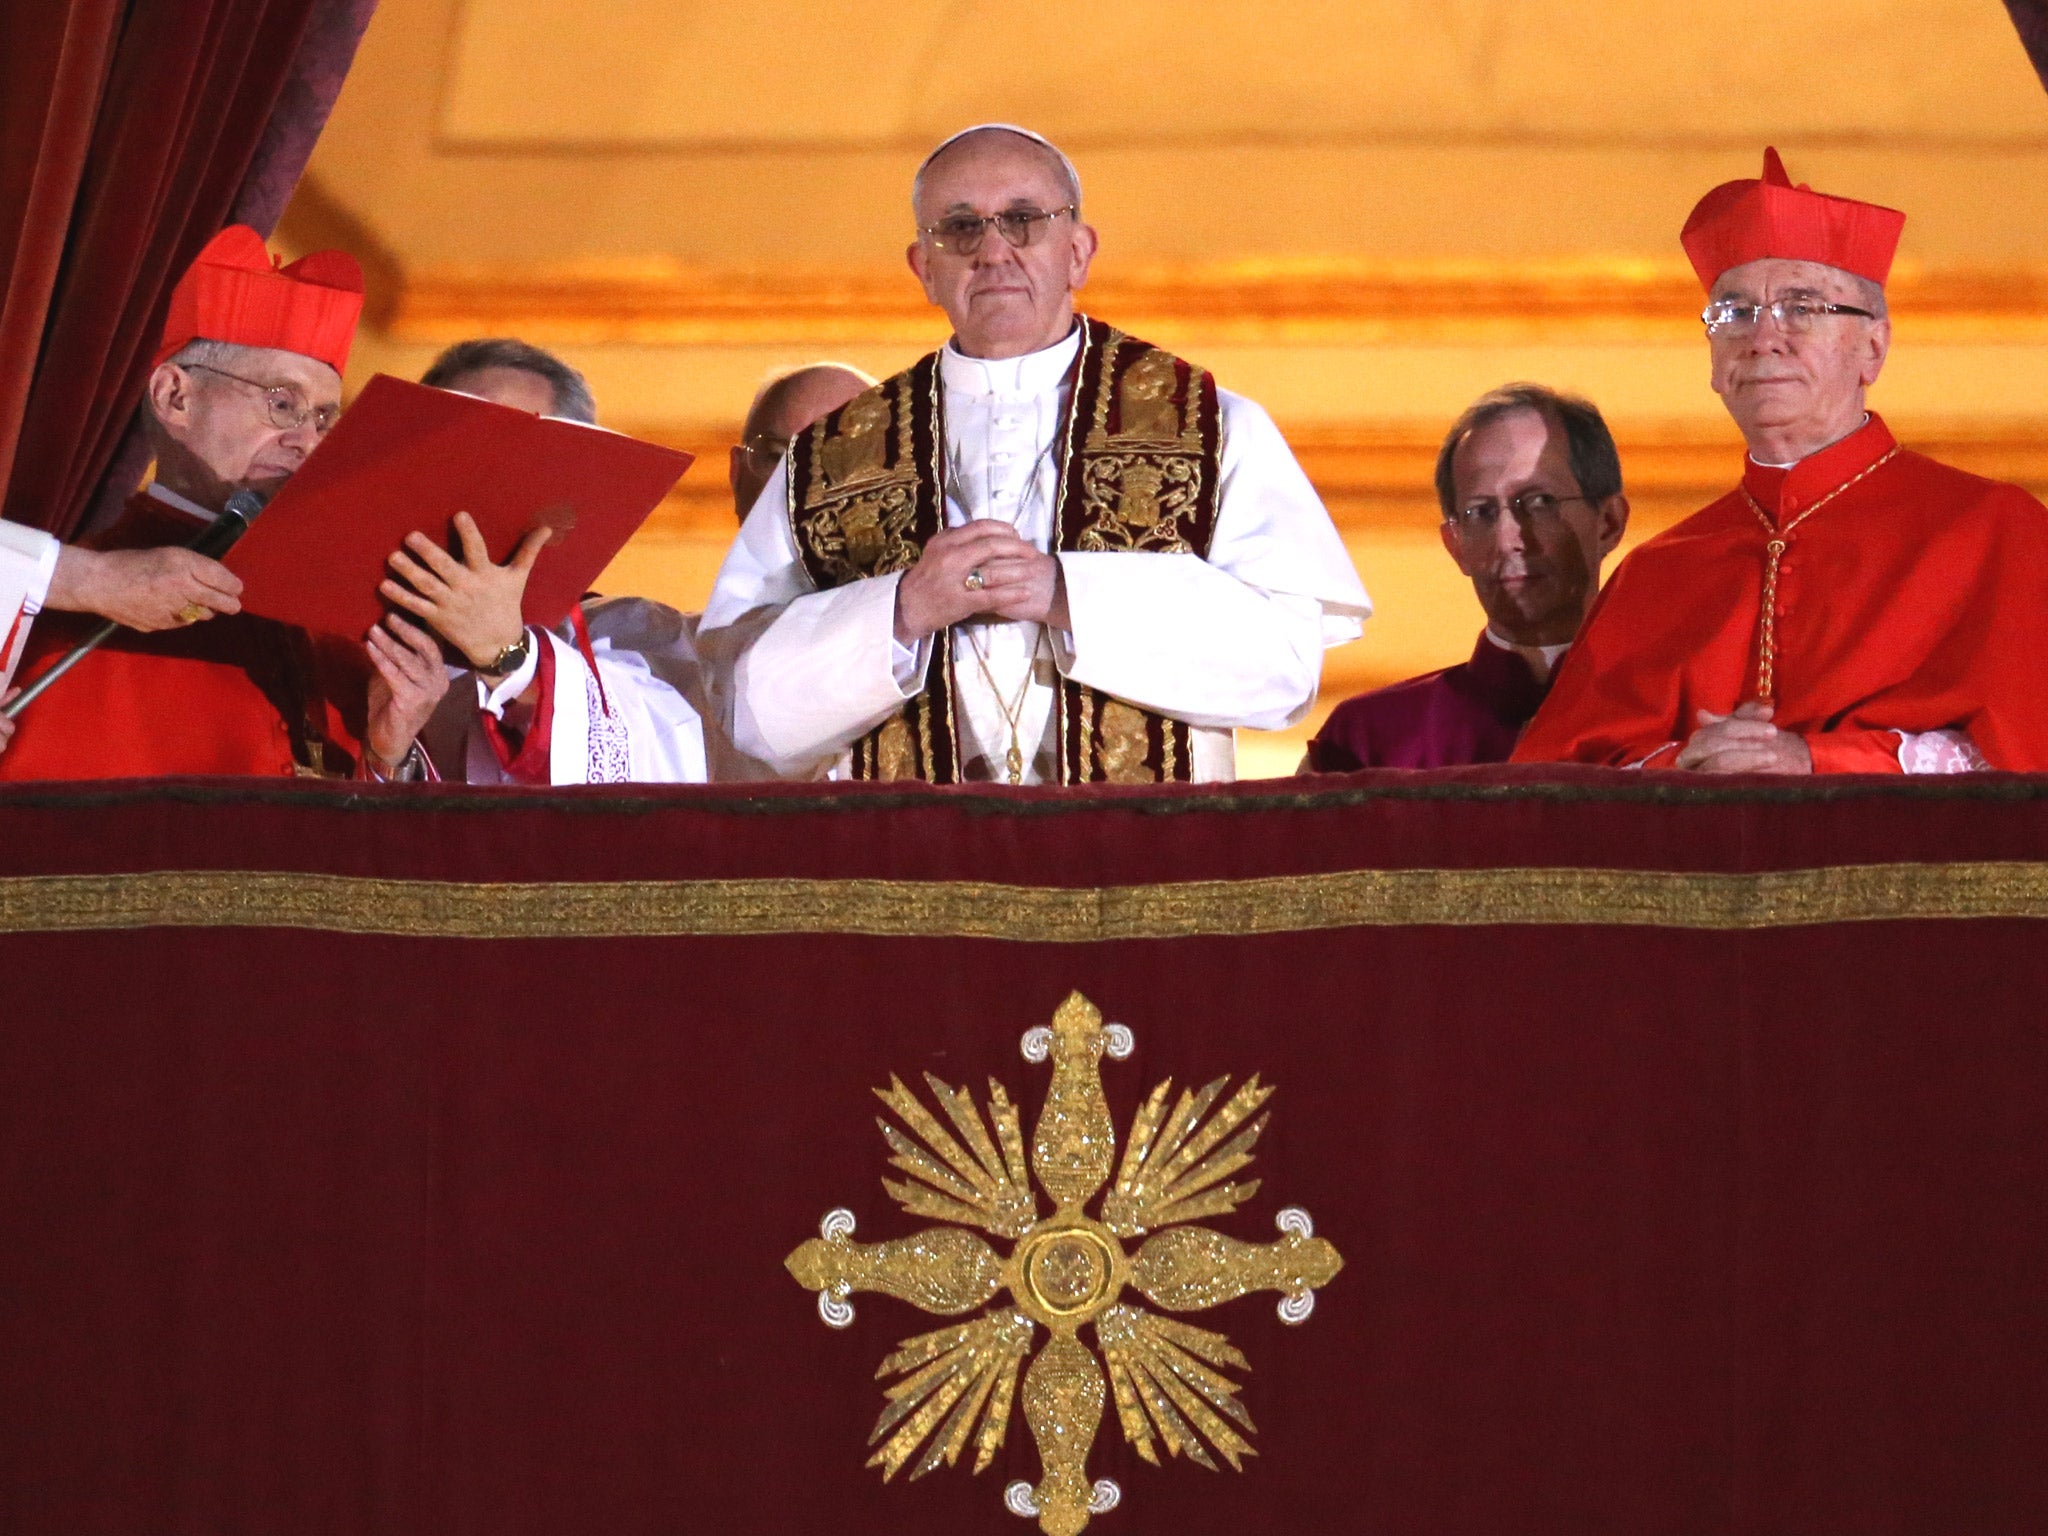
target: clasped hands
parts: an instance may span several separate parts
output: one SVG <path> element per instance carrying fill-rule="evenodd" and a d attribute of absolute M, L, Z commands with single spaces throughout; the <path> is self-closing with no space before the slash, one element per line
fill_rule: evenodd
<path fill-rule="evenodd" d="M 1728 714 L 1697 710 L 1698 729 L 1682 747 L 1675 761 L 1676 768 L 1711 773 L 1757 773 L 1812 774 L 1813 764 L 1810 749 L 1802 736 L 1773 726 L 1773 706 L 1757 700 L 1741 704 Z"/>
<path fill-rule="evenodd" d="M 977 618 L 1038 622 L 1057 629 L 1071 628 L 1060 562 L 1024 539 L 1010 523 L 994 519 L 978 519 L 936 533 L 926 544 L 917 563 L 903 575 L 897 587 L 894 628 L 897 641 L 909 646 L 954 624 Z"/>

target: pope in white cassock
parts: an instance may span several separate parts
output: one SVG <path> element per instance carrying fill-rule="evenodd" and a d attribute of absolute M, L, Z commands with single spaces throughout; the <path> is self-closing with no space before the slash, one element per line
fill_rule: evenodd
<path fill-rule="evenodd" d="M 910 267 L 954 326 L 945 348 L 859 396 L 798 436 L 749 514 L 720 572 L 698 635 L 729 673 L 735 745 L 789 776 L 1053 783 L 1219 780 L 1234 777 L 1234 728 L 1281 729 L 1303 718 L 1317 691 L 1323 649 L 1356 638 L 1371 606 L 1328 515 L 1270 418 L 1254 403 L 1219 389 L 1204 369 L 1081 315 L 1073 308 L 1096 248 L 1073 165 L 1048 140 L 1011 125 L 981 125 L 942 142 L 916 174 Z"/>

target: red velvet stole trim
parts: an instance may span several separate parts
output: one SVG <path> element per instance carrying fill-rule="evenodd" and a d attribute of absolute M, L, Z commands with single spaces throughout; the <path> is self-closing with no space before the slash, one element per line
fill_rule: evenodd
<path fill-rule="evenodd" d="M 1208 371 L 1085 317 L 1083 360 L 1069 416 L 1058 499 L 1057 543 L 1063 551 L 1208 554 L 1214 533 L 1220 487 L 1220 399 Z M 1185 723 L 1062 678 L 1056 703 L 1061 782 L 1183 783 L 1191 778 L 1191 728 Z"/>
<path fill-rule="evenodd" d="M 570 618 L 578 650 L 590 670 L 591 678 L 598 692 L 599 702 L 605 716 L 609 719 L 613 714 L 589 633 L 583 602 L 580 598 L 570 611 Z M 543 637 L 543 650 L 548 648 Z"/>
<path fill-rule="evenodd" d="M 789 453 L 790 511 L 795 542 L 810 579 L 819 590 L 907 570 L 917 562 L 927 541 L 944 526 L 943 397 L 937 352 L 833 412 L 793 442 Z M 852 744 L 853 772 L 858 779 L 958 782 L 953 677 L 949 645 L 935 642 L 923 690 L 899 712 Z"/>

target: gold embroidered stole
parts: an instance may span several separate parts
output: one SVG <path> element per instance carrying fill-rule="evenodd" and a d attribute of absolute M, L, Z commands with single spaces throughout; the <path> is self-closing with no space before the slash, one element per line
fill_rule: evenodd
<path fill-rule="evenodd" d="M 1214 380 L 1206 371 L 1084 316 L 1071 399 L 1059 439 L 1054 548 L 1064 552 L 1183 552 L 1206 558 L 1214 530 L 1220 474 L 1220 410 Z M 789 511 L 797 547 L 810 579 L 820 590 L 914 566 L 927 540 L 944 527 L 944 404 L 938 353 L 864 393 L 799 436 L 789 451 Z M 1166 782 L 1191 778 L 1190 729 L 1187 724 L 1062 678 L 1055 706 L 1058 782 Z M 853 771 L 858 778 L 958 782 L 960 767 L 952 646 L 938 642 L 920 695 L 853 745 Z"/>

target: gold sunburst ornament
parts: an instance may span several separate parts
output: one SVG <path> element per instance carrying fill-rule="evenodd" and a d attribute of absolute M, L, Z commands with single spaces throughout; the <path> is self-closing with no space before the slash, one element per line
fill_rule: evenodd
<path fill-rule="evenodd" d="M 1133 1038 L 1076 991 L 1059 1007 L 1051 1027 L 1027 1031 L 1022 1054 L 1034 1064 L 1052 1060 L 1052 1077 L 1026 1162 L 1018 1109 L 1000 1082 L 990 1081 L 986 1119 L 968 1091 L 925 1079 L 951 1130 L 896 1078 L 877 1094 L 902 1124 L 879 1122 L 902 1180 L 883 1187 L 909 1214 L 950 1223 L 879 1244 L 854 1243 L 852 1212 L 835 1209 L 785 1263 L 832 1327 L 851 1324 L 853 1291 L 884 1293 L 941 1316 L 972 1312 L 1007 1289 L 1010 1301 L 961 1324 L 906 1340 L 876 1371 L 895 1380 L 869 1442 L 886 1481 L 914 1459 L 911 1479 L 956 1461 L 971 1442 L 976 1474 L 988 1467 L 1006 1436 L 1021 1374 L 1024 1412 L 1042 1463 L 1039 1483 L 1012 1482 L 1003 1501 L 1016 1514 L 1036 1517 L 1046 1536 L 1074 1536 L 1122 1497 L 1113 1480 L 1089 1481 L 1085 1466 L 1111 1394 L 1126 1441 L 1155 1466 L 1159 1445 L 1215 1471 L 1210 1447 L 1240 1471 L 1253 1425 L 1225 1368 L 1250 1369 L 1228 1338 L 1124 1301 L 1127 1288 L 1168 1312 L 1200 1311 L 1262 1289 L 1281 1292 L 1280 1318 L 1300 1324 L 1344 1261 L 1298 1207 L 1278 1213 L 1279 1241 L 1261 1246 L 1189 1222 L 1231 1213 L 1260 1186 L 1232 1178 L 1252 1161 L 1271 1090 L 1252 1077 L 1225 1100 L 1226 1077 L 1168 1103 L 1172 1080 L 1160 1082 L 1135 1114 L 1120 1166 L 1098 1063 L 1130 1056 Z M 1013 1241 L 1007 1257 L 968 1228 Z M 1042 1217 L 1032 1174 L 1055 1208 Z M 1077 1335 L 1093 1325 L 1093 1352 Z M 1050 1336 L 1033 1356 L 1040 1327 Z M 1085 1209 L 1101 1193 L 1097 1216 Z"/>

